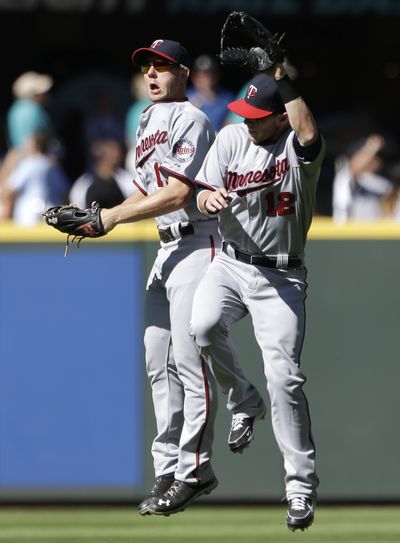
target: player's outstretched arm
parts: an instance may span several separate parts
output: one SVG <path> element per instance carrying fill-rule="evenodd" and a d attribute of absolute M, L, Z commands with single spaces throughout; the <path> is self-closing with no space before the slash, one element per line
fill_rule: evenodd
<path fill-rule="evenodd" d="M 174 177 L 169 176 L 167 185 L 156 192 L 146 196 L 139 192 L 137 192 L 127 199 L 121 204 L 112 208 L 101 210 L 101 219 L 107 233 L 119 224 L 124 223 L 136 222 L 145 219 L 152 218 L 166 214 L 175 211 L 184 207 L 188 204 L 193 194 L 194 190 L 190 183 L 186 182 Z"/>

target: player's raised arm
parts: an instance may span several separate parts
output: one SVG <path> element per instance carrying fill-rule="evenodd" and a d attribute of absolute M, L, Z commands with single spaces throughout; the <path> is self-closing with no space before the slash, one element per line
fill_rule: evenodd
<path fill-rule="evenodd" d="M 312 113 L 286 73 L 284 66 L 286 60 L 286 52 L 282 45 L 285 34 L 273 33 L 260 22 L 244 12 L 233 12 L 228 16 L 221 33 L 221 48 L 219 57 L 222 63 L 236 65 L 246 69 L 256 74 L 264 74 L 275 79 L 289 119 L 290 125 L 296 133 L 301 147 L 307 147 L 316 142 L 316 148 L 321 146 L 318 129 Z"/>
<path fill-rule="evenodd" d="M 288 115 L 289 122 L 291 126 L 296 133 L 299 141 L 302 146 L 306 146 L 310 145 L 316 141 L 319 133 L 318 128 L 313 115 L 308 106 L 287 75 L 283 64 L 277 64 L 273 70 L 273 76 L 278 86 L 281 97 Z"/>

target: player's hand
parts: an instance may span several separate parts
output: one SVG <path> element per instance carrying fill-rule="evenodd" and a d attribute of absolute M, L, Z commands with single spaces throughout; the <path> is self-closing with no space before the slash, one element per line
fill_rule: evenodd
<path fill-rule="evenodd" d="M 204 208 L 208 214 L 217 214 L 222 210 L 228 207 L 232 199 L 225 188 L 221 188 L 214 191 L 210 193 L 207 199 L 204 204 Z"/>
<path fill-rule="evenodd" d="M 272 77 L 276 80 L 283 79 L 286 75 L 286 71 L 284 67 L 283 63 L 278 63 L 273 67 L 268 70 L 270 71 L 265 72 L 266 74 L 271 76 Z"/>

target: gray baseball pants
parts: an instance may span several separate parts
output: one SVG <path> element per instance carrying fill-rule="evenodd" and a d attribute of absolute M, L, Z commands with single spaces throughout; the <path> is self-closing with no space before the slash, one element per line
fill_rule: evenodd
<path fill-rule="evenodd" d="M 146 295 L 145 352 L 147 373 L 150 380 L 157 427 L 157 434 L 152 445 L 152 452 L 156 477 L 168 474 L 175 473 L 175 478 L 188 483 L 205 482 L 213 477 L 211 462 L 214 423 L 217 409 L 217 394 L 215 380 L 209 366 L 201 355 L 199 348 L 189 333 L 190 320 L 194 293 L 221 244 L 217 228 L 217 221 L 205 221 L 194 224 L 195 233 L 166 244 L 162 244 L 148 279 Z M 239 367 L 229 367 L 226 377 L 225 387 L 235 387 L 228 407 L 234 412 L 246 412 L 256 414 L 264 410 L 264 402 L 256 389 L 246 379 Z"/>
<path fill-rule="evenodd" d="M 232 364 L 236 364 L 228 354 L 227 338 L 231 326 L 250 312 L 256 339 L 261 349 L 271 406 L 272 425 L 275 437 L 284 459 L 286 491 L 287 498 L 298 496 L 315 497 L 318 483 L 315 467 L 315 447 L 312 439 L 308 404 L 302 388 L 305 380 L 299 366 L 305 326 L 306 269 L 280 270 L 250 265 L 236 260 L 221 252 L 209 267 L 194 296 L 191 329 L 205 359 L 209 362 L 218 381 L 222 379 L 221 386 L 225 386 L 223 376 L 232 371 Z"/>

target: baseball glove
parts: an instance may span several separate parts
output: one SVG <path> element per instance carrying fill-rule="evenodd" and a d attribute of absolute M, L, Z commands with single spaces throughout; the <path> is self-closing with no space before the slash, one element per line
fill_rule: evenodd
<path fill-rule="evenodd" d="M 70 236 L 73 236 L 71 243 L 78 238 L 78 248 L 80 241 L 86 237 L 94 238 L 106 235 L 100 216 L 101 209 L 98 202 L 93 202 L 90 208 L 82 209 L 74 205 L 62 205 L 49 208 L 42 214 L 46 223 L 63 233 L 68 234 L 65 255 L 67 254 L 69 244 Z"/>
<path fill-rule="evenodd" d="M 275 64 L 283 62 L 285 56 L 285 52 L 281 45 L 284 35 L 273 34 L 260 22 L 244 12 L 235 12 L 229 14 L 223 26 L 221 33 L 221 50 L 218 56 L 222 64 L 234 64 L 248 69 L 256 73 L 265 71 L 273 67 Z"/>

